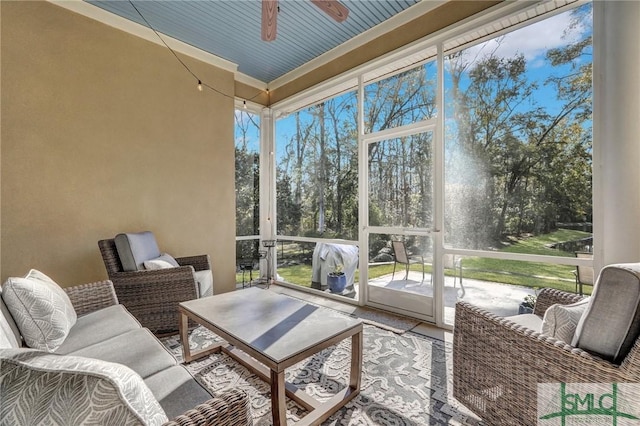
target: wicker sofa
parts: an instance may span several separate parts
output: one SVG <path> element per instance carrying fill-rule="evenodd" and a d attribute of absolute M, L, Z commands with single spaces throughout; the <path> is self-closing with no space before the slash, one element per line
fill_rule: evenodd
<path fill-rule="evenodd" d="M 538 398 L 552 398 L 537 384 L 640 383 L 640 340 L 638 336 L 640 325 L 640 263 L 611 265 L 602 269 L 590 300 L 583 302 L 584 310 L 579 319 L 573 336 L 568 343 L 550 335 L 541 333 L 540 327 L 549 312 L 557 308 L 566 310 L 570 306 L 577 306 L 583 296 L 551 289 L 543 289 L 538 295 L 533 314 L 505 318 L 497 316 L 466 302 L 458 302 L 456 306 L 453 354 L 454 396 L 490 425 L 527 425 L 538 424 Z M 616 349 L 612 352 L 610 342 L 615 340 Z M 635 401 L 640 398 L 636 388 Z M 621 324 L 626 324 L 627 330 L 623 330 Z"/>
<path fill-rule="evenodd" d="M 71 314 L 63 299 L 52 312 L 51 322 L 59 326 L 61 316 L 73 316 L 75 320 L 62 339 L 45 323 L 37 333 L 49 335 L 45 343 L 25 345 L 34 338 L 15 302 L 40 311 L 48 309 L 37 298 L 44 287 L 55 286 L 45 281 L 49 278 L 32 270 L 25 278 L 7 280 L 0 295 L 0 393 L 2 400 L 0 407 L 0 425 L 62 424 L 203 425 L 252 425 L 252 420 L 248 396 L 240 390 L 229 390 L 213 395 L 200 385 L 153 334 L 139 323 L 118 301 L 111 282 L 105 281 L 62 289 L 58 288 L 72 306 Z M 23 288 L 16 289 L 8 282 L 31 279 L 36 283 L 34 289 L 26 289 L 36 296 L 36 303 L 25 303 Z"/>

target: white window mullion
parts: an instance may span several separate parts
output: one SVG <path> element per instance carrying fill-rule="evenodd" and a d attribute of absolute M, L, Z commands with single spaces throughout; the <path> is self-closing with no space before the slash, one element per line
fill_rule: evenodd
<path fill-rule="evenodd" d="M 358 122 L 357 124 L 358 144 L 358 200 L 360 208 L 358 213 L 359 221 L 358 231 L 359 245 L 359 263 L 360 267 L 359 282 L 359 297 L 358 304 L 362 306 L 365 305 L 368 298 L 368 266 L 369 258 L 368 254 L 369 246 L 369 230 L 368 232 L 369 218 L 368 211 L 369 207 L 368 192 L 368 145 L 365 140 L 364 105 L 364 81 L 361 74 L 358 78 L 357 101 Z"/>
<path fill-rule="evenodd" d="M 442 261 L 444 252 L 444 150 L 444 130 L 445 122 L 444 99 L 444 56 L 442 43 L 438 43 L 436 64 L 437 68 L 436 85 L 436 107 L 438 112 L 436 120 L 437 121 L 434 138 L 433 201 L 433 221 L 434 230 L 433 234 L 434 258 L 434 317 L 437 326 L 444 327 L 444 270 Z"/>
<path fill-rule="evenodd" d="M 275 130 L 273 112 L 270 108 L 263 108 L 261 116 L 261 129 L 260 170 L 260 241 L 275 240 L 276 230 L 276 208 L 275 203 L 276 197 L 275 182 L 276 178 L 275 173 L 275 159 L 273 154 L 275 151 Z M 267 258 L 271 262 L 270 269 L 265 260 L 260 262 L 260 276 L 264 279 L 268 279 L 267 272 L 274 274 L 276 262 L 275 253 L 271 253 L 272 255 Z M 261 250 L 264 249 L 261 243 Z"/>

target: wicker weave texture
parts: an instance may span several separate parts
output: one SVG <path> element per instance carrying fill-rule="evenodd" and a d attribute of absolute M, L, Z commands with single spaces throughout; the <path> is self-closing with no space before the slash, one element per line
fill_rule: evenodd
<path fill-rule="evenodd" d="M 96 282 L 63 288 L 69 297 L 76 313 L 79 316 L 110 306 L 119 304 L 112 282 L 110 280 Z"/>
<path fill-rule="evenodd" d="M 640 382 L 640 342 L 636 341 L 634 346 L 622 364 L 618 366 L 555 339 L 525 328 L 465 302 L 457 302 L 454 329 L 453 365 L 454 396 L 484 420 L 487 424 L 495 426 L 506 425 L 520 426 L 537 424 L 537 409 L 538 383 L 607 383 Z M 535 312 L 539 314 L 554 303 L 572 303 L 580 299 L 576 295 L 555 290 L 543 290 L 536 303 Z"/>
<path fill-rule="evenodd" d="M 195 270 L 210 269 L 209 255 L 202 255 L 176 259 L 181 266 L 177 268 L 124 272 L 113 239 L 99 241 L 98 243 L 108 276 L 113 283 L 118 299 L 138 320 L 144 326 L 156 334 L 163 334 L 178 331 L 178 303 L 197 298 L 197 284 L 194 273 Z M 187 265 L 188 261 L 193 261 L 195 265 Z"/>
<path fill-rule="evenodd" d="M 240 390 L 235 389 L 231 389 L 220 393 L 210 400 L 201 404 L 164 424 L 164 426 L 248 426 L 253 425 L 250 404 L 247 394 Z"/>

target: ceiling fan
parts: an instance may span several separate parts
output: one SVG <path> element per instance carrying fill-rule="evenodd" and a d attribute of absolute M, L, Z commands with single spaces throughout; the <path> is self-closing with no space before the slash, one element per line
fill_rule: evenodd
<path fill-rule="evenodd" d="M 280 0 L 262 0 L 262 23 L 261 32 L 262 40 L 267 41 L 272 41 L 276 39 L 277 27 L 277 15 L 279 10 L 278 1 Z M 348 17 L 349 11 L 346 6 L 336 0 L 309 0 L 316 6 L 332 18 L 338 22 L 342 22 Z"/>

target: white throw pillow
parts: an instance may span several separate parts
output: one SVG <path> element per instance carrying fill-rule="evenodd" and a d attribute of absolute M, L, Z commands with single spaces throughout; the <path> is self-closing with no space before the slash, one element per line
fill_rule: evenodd
<path fill-rule="evenodd" d="M 149 270 L 153 270 L 171 268 L 180 266 L 174 258 L 170 255 L 166 253 L 162 253 L 159 257 L 143 262 L 145 269 Z"/>
<path fill-rule="evenodd" d="M 91 424 L 142 424 L 152 426 L 161 425 L 168 420 L 166 414 L 141 377 L 131 369 L 123 365 L 90 358 L 45 353 L 30 349 L 0 349 L 0 380 L 3 392 L 3 420 L 8 424 L 68 424 L 72 425 Z"/>
<path fill-rule="evenodd" d="M 541 327 L 541 333 L 553 337 L 566 343 L 571 344 L 578 323 L 586 310 L 590 298 L 586 298 L 578 302 L 569 305 L 555 304 L 549 307 L 545 313 Z"/>
<path fill-rule="evenodd" d="M 26 343 L 29 347 L 51 352 L 56 350 L 63 342 L 67 336 L 72 326 L 76 323 L 77 315 L 69 298 L 63 289 L 50 278 L 41 272 L 33 269 L 23 278 L 9 277 L 3 286 L 3 298 L 17 325 Z"/>

